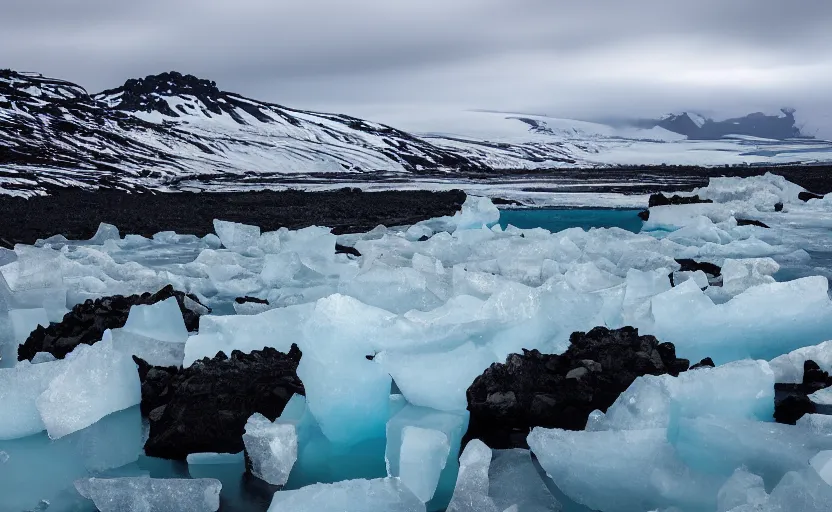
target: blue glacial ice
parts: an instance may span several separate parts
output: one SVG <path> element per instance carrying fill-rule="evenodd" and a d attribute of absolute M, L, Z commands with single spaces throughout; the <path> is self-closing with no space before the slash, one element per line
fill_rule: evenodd
<path fill-rule="evenodd" d="M 294 396 L 278 420 L 253 422 L 247 445 L 260 477 L 286 486 L 269 499 L 273 510 L 396 510 L 460 510 L 533 512 L 583 506 L 609 512 L 656 510 L 762 512 L 815 511 L 829 494 L 822 477 L 808 462 L 832 447 L 832 425 L 824 415 L 807 415 L 794 426 L 772 423 L 773 382 L 800 382 L 807 358 L 832 371 L 832 309 L 827 282 L 832 270 L 822 256 L 832 254 L 832 200 L 799 201 L 799 188 L 769 174 L 749 179 L 719 178 L 695 192 L 715 203 L 653 208 L 640 234 L 616 228 L 549 230 L 496 226 L 500 213 L 488 199 L 469 197 L 459 214 L 403 227 L 380 227 L 366 233 L 336 236 L 325 226 L 263 233 L 258 227 L 216 221 L 214 234 L 203 238 L 162 232 L 151 238 L 125 235 L 106 225 L 94 239 L 77 244 L 56 238 L 0 254 L 0 450 L 9 457 L 0 467 L 16 476 L 0 478 L 0 493 L 24 509 L 65 497 L 74 480 L 115 476 L 133 477 L 142 439 L 111 423 L 137 411 L 141 389 L 131 355 L 165 366 L 189 365 L 204 357 L 272 347 L 285 352 L 296 342 L 304 354 L 298 371 L 308 396 Z M 595 412 L 583 433 L 535 428 L 527 440 L 548 481 L 533 478 L 529 451 L 493 451 L 474 440 L 457 459 L 468 421 L 466 389 L 489 365 L 523 349 L 562 353 L 571 333 L 599 325 L 615 328 L 630 324 L 676 346 L 678 356 L 696 361 L 710 356 L 719 366 L 682 373 L 681 377 L 639 377 L 606 413 Z M 16 346 L 35 325 L 59 320 L 70 307 L 86 299 L 156 290 L 168 284 L 195 295 L 215 312 L 201 318 L 199 333 L 187 334 L 174 302 L 134 309 L 126 326 L 90 347 L 83 345 L 64 360 L 15 363 Z M 241 460 L 202 454 L 189 461 L 193 475 L 209 475 L 214 467 L 241 472 Z M 681 257 L 722 266 L 720 279 L 680 270 Z M 234 299 L 245 294 L 269 300 L 268 307 L 236 307 Z M 353 245 L 363 256 L 335 254 L 335 243 Z M 738 226 L 737 219 L 757 219 L 771 227 Z M 107 492 L 129 488 L 115 482 Z"/>

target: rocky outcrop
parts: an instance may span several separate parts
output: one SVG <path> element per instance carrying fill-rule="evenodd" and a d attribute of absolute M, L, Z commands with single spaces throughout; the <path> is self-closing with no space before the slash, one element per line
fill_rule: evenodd
<path fill-rule="evenodd" d="M 81 304 L 75 305 L 70 312 L 66 314 L 61 322 L 48 327 L 38 326 L 18 349 L 18 360 L 30 360 L 39 352 L 48 352 L 60 360 L 80 344 L 92 345 L 101 339 L 105 330 L 123 327 L 128 319 L 130 308 L 135 305 L 151 305 L 175 296 L 188 331 L 198 331 L 200 315 L 210 313 L 210 309 L 200 303 L 196 296 L 177 291 L 169 285 L 154 293 L 145 293 L 141 295 L 123 296 L 117 295 L 94 300 L 88 300 Z"/>
<path fill-rule="evenodd" d="M 336 243 L 335 250 L 336 254 L 345 254 L 352 255 L 356 257 L 360 257 L 361 253 L 354 247 L 350 246 L 347 246 Z"/>
<path fill-rule="evenodd" d="M 798 194 L 798 199 L 804 202 L 808 202 L 809 200 L 816 199 L 823 199 L 824 196 L 812 193 L 807 191 L 803 191 Z"/>
<path fill-rule="evenodd" d="M 812 359 L 804 362 L 804 374 L 802 383 L 798 384 L 775 383 L 775 408 L 774 417 L 777 422 L 793 425 L 806 414 L 812 414 L 818 412 L 819 407 L 810 400 L 809 396 L 817 391 L 832 386 L 832 378 L 829 373 L 824 371 Z M 822 411 L 830 414 L 832 411 Z"/>
<path fill-rule="evenodd" d="M 769 226 L 762 222 L 757 220 L 743 219 L 737 218 L 736 220 L 738 226 L 755 226 L 768 229 Z"/>
<path fill-rule="evenodd" d="M 706 357 L 699 362 L 691 366 L 689 370 L 693 370 L 703 368 L 714 368 L 715 364 L 711 357 Z"/>
<path fill-rule="evenodd" d="M 294 394 L 305 394 L 303 385 L 297 375 L 297 369 L 302 353 L 295 344 L 287 355 L 270 347 L 247 354 L 237 351 L 233 351 L 230 358 L 221 352 L 211 359 L 205 358 L 184 369 L 154 367 L 135 357 L 142 385 L 141 412 L 149 419 L 150 431 L 144 450 L 148 456 L 181 460 L 189 454 L 203 452 L 236 453 L 245 449 L 242 437 L 246 422 L 252 414 L 259 413 L 273 421 L 281 414 L 286 404 Z"/>
<path fill-rule="evenodd" d="M 673 195 L 668 197 L 661 193 L 657 194 L 652 194 L 649 199 L 648 206 L 650 208 L 661 206 L 706 203 L 712 203 L 713 201 L 709 199 L 701 199 L 698 195 L 686 196 Z"/>
<path fill-rule="evenodd" d="M 606 411 L 623 391 L 627 389 L 637 377 L 644 375 L 678 374 L 688 369 L 690 361 L 677 358 L 673 344 L 659 342 L 654 336 L 640 336 L 637 329 L 630 327 L 614 330 L 598 327 L 587 333 L 577 332 L 572 334 L 570 348 L 562 355 L 543 354 L 536 350 L 510 355 L 505 364 L 494 364 L 475 380 L 467 391 L 468 409 L 471 415 L 469 429 L 464 440 L 479 439 L 495 449 L 526 448 L 526 437 L 534 426 L 574 430 L 584 429 L 589 415 L 595 409 Z"/>
<path fill-rule="evenodd" d="M 244 297 L 239 297 L 235 298 L 235 303 L 240 304 L 252 303 L 256 304 L 271 305 L 267 299 L 261 299 L 256 297 L 246 296 Z"/>
<path fill-rule="evenodd" d="M 695 272 L 700 270 L 709 275 L 715 278 L 721 276 L 721 267 L 715 264 L 707 262 L 699 262 L 692 259 L 677 259 L 675 260 L 681 267 L 679 272 Z"/>

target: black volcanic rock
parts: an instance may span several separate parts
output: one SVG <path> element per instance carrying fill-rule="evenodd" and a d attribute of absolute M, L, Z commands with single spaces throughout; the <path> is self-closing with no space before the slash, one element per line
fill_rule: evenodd
<path fill-rule="evenodd" d="M 707 262 L 698 262 L 692 259 L 676 259 L 675 261 L 681 266 L 680 271 L 683 272 L 695 272 L 700 270 L 714 277 L 717 277 L 721 275 L 721 267 L 715 264 Z"/>
<path fill-rule="evenodd" d="M 775 383 L 775 407 L 774 418 L 778 423 L 794 424 L 806 414 L 811 414 L 817 412 L 818 406 L 809 400 L 809 395 L 826 388 L 832 386 L 832 378 L 829 373 L 824 371 L 813 360 L 806 360 L 804 364 L 804 373 L 802 383 L 798 384 L 786 383 Z"/>
<path fill-rule="evenodd" d="M 639 336 L 637 329 L 630 327 L 614 330 L 598 327 L 587 333 L 576 332 L 571 335 L 569 349 L 562 355 L 543 354 L 536 350 L 510 355 L 505 364 L 495 363 L 473 382 L 467 391 L 468 409 L 471 415 L 469 429 L 464 440 L 479 439 L 495 449 L 527 447 L 525 438 L 534 426 L 574 430 L 584 429 L 590 413 L 596 409 L 606 411 L 637 377 L 644 375 L 678 374 L 688 369 L 688 360 L 676 358 L 674 345 L 660 342 L 654 336 Z"/>
<path fill-rule="evenodd" d="M 230 359 L 223 352 L 211 359 L 205 358 L 184 369 L 153 367 L 135 357 L 142 382 L 142 412 L 150 421 L 150 433 L 144 450 L 148 456 L 179 460 L 186 458 L 188 454 L 203 452 L 236 453 L 245 449 L 242 437 L 247 420 L 253 413 L 260 413 L 274 422 L 294 394 L 305 394 L 303 385 L 297 375 L 297 367 L 303 354 L 294 344 L 287 355 L 270 347 L 247 354 L 237 351 L 232 352 Z"/>
<path fill-rule="evenodd" d="M 347 246 L 336 243 L 335 250 L 336 254 L 345 254 L 352 255 L 360 258 L 361 254 L 355 247 Z"/>
<path fill-rule="evenodd" d="M 267 299 L 261 299 L 256 297 L 246 296 L 244 297 L 239 297 L 235 298 L 235 302 L 238 304 L 254 303 L 256 304 L 271 305 Z"/>
<path fill-rule="evenodd" d="M 641 211 L 637 214 L 642 221 L 646 222 L 648 221 L 650 217 L 650 213 L 649 209 Z"/>
<path fill-rule="evenodd" d="M 824 196 L 823 196 L 806 191 L 805 191 L 798 193 L 798 199 L 804 202 L 808 202 L 809 200 L 816 199 L 823 199 Z"/>
<path fill-rule="evenodd" d="M 703 368 L 714 368 L 715 364 L 712 358 L 708 357 L 703 359 L 698 363 L 695 364 L 690 367 L 690 370 L 693 370 Z"/>
<path fill-rule="evenodd" d="M 743 219 L 737 218 L 736 220 L 738 226 L 755 226 L 763 228 L 769 228 L 769 226 L 762 222 L 757 220 Z"/>
<path fill-rule="evenodd" d="M 60 323 L 53 324 L 48 327 L 38 326 L 18 349 L 18 360 L 30 360 L 39 352 L 48 352 L 61 360 L 79 344 L 91 345 L 101 340 L 104 330 L 124 327 L 131 307 L 135 305 L 151 305 L 175 296 L 188 331 L 198 330 L 200 316 L 212 311 L 200 303 L 197 297 L 173 290 L 173 286 L 169 285 L 154 293 L 145 293 L 141 295 L 104 297 L 100 299 L 86 301 L 73 307 L 64 317 Z"/>
<path fill-rule="evenodd" d="M 701 199 L 698 195 L 688 196 L 678 196 L 680 195 L 666 196 L 661 193 L 653 194 L 649 197 L 648 207 L 652 208 L 653 207 L 673 205 L 700 204 L 698 203 L 712 203 L 713 201 L 709 199 Z"/>
<path fill-rule="evenodd" d="M 774 205 L 775 212 L 782 212 L 784 208 L 784 204 L 781 202 L 779 202 Z"/>

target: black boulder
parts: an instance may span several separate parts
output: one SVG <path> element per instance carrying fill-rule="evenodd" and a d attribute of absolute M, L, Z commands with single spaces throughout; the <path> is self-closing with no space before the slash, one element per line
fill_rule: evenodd
<path fill-rule="evenodd" d="M 812 359 L 804 362 L 804 373 L 802 383 L 798 384 L 788 383 L 775 383 L 775 405 L 774 420 L 780 423 L 794 424 L 804 415 L 818 412 L 818 406 L 809 400 L 809 395 L 826 388 L 832 386 L 832 378 L 829 373 L 824 371 Z"/>
<path fill-rule="evenodd" d="M 534 426 L 574 430 L 584 429 L 590 413 L 596 409 L 606 411 L 623 391 L 627 389 L 637 377 L 644 375 L 678 374 L 688 369 L 689 361 L 676 357 L 674 345 L 660 342 L 654 336 L 639 336 L 637 329 L 630 327 L 614 330 L 598 327 L 587 333 L 572 333 L 570 348 L 563 355 L 547 355 L 535 350 L 509 356 L 505 364 L 495 363 L 476 379 L 467 392 L 468 406 L 471 415 L 469 429 L 463 441 L 480 439 L 494 449 L 527 448 L 526 437 Z"/>
<path fill-rule="evenodd" d="M 713 201 L 709 199 L 701 199 L 698 195 L 688 196 L 673 195 L 668 197 L 663 194 L 659 193 L 657 194 L 652 194 L 649 199 L 648 207 L 652 208 L 653 207 L 673 205 L 698 204 L 699 203 L 712 203 Z"/>
<path fill-rule="evenodd" d="M 303 385 L 297 375 L 297 369 L 302 353 L 294 344 L 287 355 L 270 347 L 247 354 L 237 351 L 232 352 L 230 359 L 223 352 L 211 359 L 205 358 L 184 369 L 153 367 L 136 358 L 142 383 L 142 413 L 149 418 L 150 432 L 144 451 L 148 456 L 180 460 L 186 458 L 188 454 L 204 452 L 237 453 L 244 449 L 242 438 L 247 420 L 253 413 L 259 413 L 273 421 L 281 414 L 292 395 L 305 393 Z"/>

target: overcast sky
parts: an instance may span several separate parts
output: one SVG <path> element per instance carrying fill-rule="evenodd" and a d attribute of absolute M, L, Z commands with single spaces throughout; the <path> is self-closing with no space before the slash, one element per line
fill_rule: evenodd
<path fill-rule="evenodd" d="M 798 118 L 832 137 L 832 0 L 335 0 L 0 0 L 0 67 L 36 72 L 77 82 L 92 92 L 121 85 L 126 79 L 174 69 L 215 80 L 222 89 L 295 107 L 340 112 L 387 121 L 397 112 L 426 108 L 505 110 L 583 118 L 660 115 L 672 111 L 695 110 L 718 117 L 760 110 L 773 113 L 786 104 L 798 108 Z"/>

